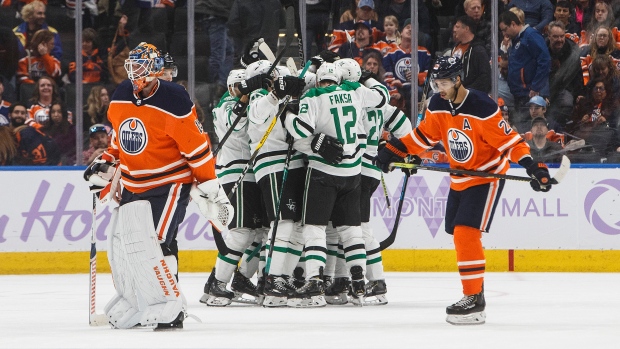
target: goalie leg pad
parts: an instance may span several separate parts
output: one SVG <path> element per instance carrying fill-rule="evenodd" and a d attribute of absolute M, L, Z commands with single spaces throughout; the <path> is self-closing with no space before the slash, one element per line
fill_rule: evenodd
<path fill-rule="evenodd" d="M 131 328 L 138 324 L 145 325 L 172 322 L 186 307 L 186 303 L 174 276 L 176 272 L 176 261 L 172 261 L 173 256 L 169 256 L 168 260 L 172 265 L 168 265 L 160 247 L 153 223 L 150 202 L 142 200 L 138 200 L 122 206 L 118 209 L 117 217 L 113 225 L 114 230 L 111 239 L 110 262 L 116 286 L 116 278 L 120 277 L 120 283 L 117 287 L 118 300 L 113 299 L 106 307 L 106 313 L 115 327 L 120 328 Z"/>

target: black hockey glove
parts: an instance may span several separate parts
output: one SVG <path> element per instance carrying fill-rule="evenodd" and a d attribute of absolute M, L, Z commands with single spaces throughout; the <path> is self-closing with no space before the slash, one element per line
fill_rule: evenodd
<path fill-rule="evenodd" d="M 316 66 L 317 70 L 321 65 L 321 64 L 325 62 L 332 63 L 340 59 L 339 55 L 329 50 L 325 50 L 321 52 L 316 56 L 310 58 L 311 62 L 311 64 Z"/>
<path fill-rule="evenodd" d="M 260 74 L 249 79 L 242 81 L 238 86 L 239 91 L 244 95 L 248 95 L 255 90 L 263 88 L 264 89 L 271 87 L 271 81 L 270 77 L 266 74 Z"/>
<path fill-rule="evenodd" d="M 236 115 L 237 117 L 241 116 L 242 117 L 247 117 L 247 112 L 246 112 L 248 104 L 240 100 L 233 106 L 232 111 L 232 113 Z"/>
<path fill-rule="evenodd" d="M 289 95 L 295 98 L 299 97 L 302 93 L 305 83 L 304 79 L 293 76 L 280 76 L 274 83 L 274 91 L 277 97 L 281 99 L 288 95 Z"/>
<path fill-rule="evenodd" d="M 287 117 L 288 112 L 290 112 L 296 115 L 299 113 L 299 100 L 297 99 L 292 99 L 286 104 L 284 112 L 281 114 L 280 118 L 283 128 L 286 128 L 285 123 L 285 121 Z"/>
<path fill-rule="evenodd" d="M 240 60 L 241 65 L 247 68 L 247 66 L 259 60 L 259 45 L 265 40 L 262 38 L 257 38 L 259 39 L 254 39 L 248 42 L 244 48 L 244 52 Z"/>
<path fill-rule="evenodd" d="M 396 137 L 392 137 L 386 145 L 380 151 L 379 149 L 377 156 L 373 159 L 373 164 L 378 167 L 384 172 L 387 173 L 391 171 L 389 167 L 390 163 L 397 162 L 403 162 L 405 157 L 407 156 L 407 149 L 405 145 Z"/>
<path fill-rule="evenodd" d="M 530 184 L 533 190 L 536 191 L 548 192 L 551 188 L 551 178 L 549 173 L 548 168 L 543 162 L 535 161 L 531 157 L 527 157 L 518 162 L 519 164 L 525 168 L 527 173 L 532 179 L 530 182 Z"/>
<path fill-rule="evenodd" d="M 363 69 L 360 76 L 359 83 L 363 84 L 366 81 L 370 78 L 375 78 L 373 79 L 378 80 L 378 78 L 375 74 L 368 70 Z"/>
<path fill-rule="evenodd" d="M 342 143 L 337 139 L 323 133 L 315 135 L 311 143 L 311 148 L 313 152 L 317 153 L 328 163 L 334 165 L 339 163 L 342 161 L 344 149 Z"/>
<path fill-rule="evenodd" d="M 407 156 L 404 160 L 405 163 L 409 163 L 411 164 L 418 165 L 422 164 L 422 160 L 419 156 L 415 155 Z M 417 173 L 417 169 L 415 168 L 401 168 L 401 171 L 405 174 L 411 176 L 411 175 L 415 175 Z"/>

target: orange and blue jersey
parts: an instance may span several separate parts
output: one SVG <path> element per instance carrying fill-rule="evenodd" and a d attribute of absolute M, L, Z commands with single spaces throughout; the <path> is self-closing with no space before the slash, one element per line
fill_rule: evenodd
<path fill-rule="evenodd" d="M 60 61 L 50 54 L 47 54 L 42 56 L 28 56 L 19 60 L 16 77 L 19 83 L 34 84 L 36 80 L 44 76 L 48 76 L 54 79 L 61 77 L 61 66 Z"/>
<path fill-rule="evenodd" d="M 7 101 L 3 100 L 0 100 L 0 126 L 7 126 L 10 124 L 9 113 L 9 109 L 11 105 L 11 103 Z"/>
<path fill-rule="evenodd" d="M 354 20 L 350 20 L 339 24 L 338 28 L 335 28 L 332 33 L 332 39 L 329 45 L 328 44 L 328 49 L 335 52 L 338 52 L 339 48 L 348 41 L 346 33 L 348 33 L 351 38 L 355 37 L 355 26 L 356 22 Z M 372 37 L 371 42 L 378 42 L 384 35 L 381 29 L 383 28 L 382 23 L 375 21 L 365 21 L 372 29 L 371 37 Z"/>
<path fill-rule="evenodd" d="M 216 178 L 215 169 L 215 159 L 211 151 L 209 139 L 197 118 L 196 109 L 184 88 L 176 83 L 159 80 L 150 95 L 145 98 L 134 95 L 132 83 L 128 80 L 124 80 L 115 91 L 108 110 L 108 118 L 113 127 L 111 145 L 101 158 L 109 161 L 120 160 L 120 165 L 122 182 L 126 189 L 134 193 L 141 193 L 168 184 L 190 184 L 196 179 L 199 183 Z"/>
<path fill-rule="evenodd" d="M 400 80 L 402 83 L 404 88 L 410 89 L 411 81 L 407 81 L 406 74 L 407 71 L 415 72 L 411 65 L 411 50 L 406 51 L 399 47 L 397 49 L 387 53 L 383 59 L 383 66 L 385 70 L 384 80 L 390 91 L 390 95 L 398 91 L 391 86 L 395 80 Z M 417 79 L 417 84 L 420 86 L 424 84 L 429 66 L 431 61 L 431 56 L 429 51 L 425 48 L 421 46 L 418 46 L 417 55 L 418 53 L 418 63 L 419 71 Z"/>
<path fill-rule="evenodd" d="M 454 116 L 449 102 L 436 94 L 431 99 L 423 121 L 409 134 L 399 139 L 406 145 L 409 154 L 419 154 L 443 141 L 451 168 L 465 170 L 482 171 L 497 174 L 505 174 L 510 167 L 509 161 L 516 163 L 523 158 L 530 155 L 530 148 L 518 133 L 514 131 L 502 117 L 499 107 L 487 94 L 474 90 L 468 90 L 462 103 L 455 105 Z M 453 190 L 461 191 L 474 186 L 494 182 L 498 179 L 464 175 L 460 176 L 451 175 L 451 186 Z"/>

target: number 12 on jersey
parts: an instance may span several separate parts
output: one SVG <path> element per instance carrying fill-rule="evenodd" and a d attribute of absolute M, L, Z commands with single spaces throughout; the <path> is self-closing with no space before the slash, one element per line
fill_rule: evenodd
<path fill-rule="evenodd" d="M 338 140 L 343 144 L 355 144 L 357 135 L 355 129 L 357 120 L 357 116 L 356 112 L 355 107 L 350 105 L 345 106 L 330 108 L 330 112 L 334 118 L 334 122 Z"/>

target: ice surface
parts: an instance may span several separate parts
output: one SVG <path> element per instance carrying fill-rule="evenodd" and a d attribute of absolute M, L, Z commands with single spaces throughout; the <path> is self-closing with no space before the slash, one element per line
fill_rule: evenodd
<path fill-rule="evenodd" d="M 542 348 L 549 349 L 620 348 L 620 273 L 488 273 L 486 277 L 487 324 L 479 326 L 453 326 L 445 322 L 445 307 L 461 298 L 460 282 L 456 273 L 387 273 L 389 305 L 361 308 L 350 305 L 311 309 L 271 309 L 242 305 L 219 308 L 207 307 L 198 302 L 208 274 L 196 273 L 183 273 L 180 282 L 188 300 L 189 312 L 199 317 L 203 324 L 187 318 L 184 331 L 156 332 L 147 329 L 129 330 L 113 330 L 108 327 L 89 327 L 88 322 L 88 275 L 54 275 L 0 276 L 0 348 L 453 348 L 457 349 L 480 348 Z M 114 293 L 110 274 L 99 274 L 97 289 L 98 313 Z"/>

